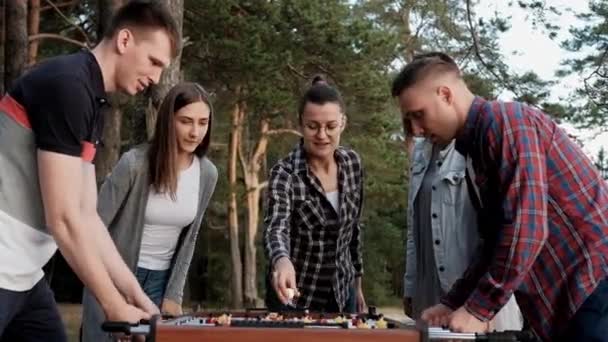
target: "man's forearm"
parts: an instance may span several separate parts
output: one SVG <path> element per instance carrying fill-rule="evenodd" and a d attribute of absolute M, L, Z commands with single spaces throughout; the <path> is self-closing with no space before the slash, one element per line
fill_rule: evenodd
<path fill-rule="evenodd" d="M 86 287 L 89 288 L 100 304 L 106 313 L 108 309 L 126 303 L 113 283 L 98 251 L 96 244 L 95 236 L 90 234 L 79 228 L 85 226 L 85 222 L 75 217 L 55 221 L 49 228 L 62 254 L 68 263 Z"/>
<path fill-rule="evenodd" d="M 93 224 L 92 230 L 94 234 L 100 256 L 105 267 L 115 285 L 129 303 L 134 303 L 134 297 L 142 290 L 132 270 L 126 264 L 124 260 L 118 251 L 107 229 L 97 214 L 90 215 L 90 220 Z"/>

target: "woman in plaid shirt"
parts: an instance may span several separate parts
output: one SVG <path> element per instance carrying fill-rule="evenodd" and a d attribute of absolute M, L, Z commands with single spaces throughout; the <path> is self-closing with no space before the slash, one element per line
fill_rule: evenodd
<path fill-rule="evenodd" d="M 336 312 L 362 312 L 366 306 L 361 286 L 362 269 L 360 220 L 363 196 L 363 171 L 360 158 L 356 152 L 340 145 L 340 136 L 346 125 L 343 101 L 339 92 L 318 76 L 301 100 L 299 108 L 299 123 L 303 139 L 286 158 L 278 162 L 270 171 L 265 219 L 264 244 L 269 263 L 266 305 L 271 311 L 279 311 L 284 308 L 282 304 L 290 304 L 313 311 Z M 297 295 L 292 299 L 293 291 Z"/>

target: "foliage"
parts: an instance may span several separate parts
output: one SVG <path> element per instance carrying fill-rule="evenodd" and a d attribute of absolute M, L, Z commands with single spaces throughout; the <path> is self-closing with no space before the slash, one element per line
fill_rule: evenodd
<path fill-rule="evenodd" d="M 306 1 L 302 0 L 263 1 L 213 0 L 184 0 L 184 48 L 181 63 L 185 80 L 197 81 L 213 93 L 215 113 L 210 157 L 219 169 L 218 185 L 207 212 L 192 264 L 187 292 L 192 303 L 210 307 L 226 307 L 230 302 L 230 255 L 226 204 L 229 191 L 226 176 L 230 114 L 236 102 L 246 103 L 247 114 L 244 126 L 244 153 L 248 154 L 259 137 L 260 119 L 269 119 L 273 128 L 297 128 L 297 100 L 308 86 L 312 75 L 322 73 L 341 91 L 345 99 L 348 122 L 342 143 L 353 148 L 362 156 L 366 172 L 364 214 L 364 290 L 369 304 L 383 305 L 395 302 L 401 294 L 405 251 L 404 247 L 408 168 L 408 160 L 402 145 L 400 121 L 394 101 L 390 96 L 390 84 L 395 72 L 415 54 L 435 50 L 444 51 L 454 56 L 463 69 L 465 80 L 476 93 L 487 98 L 494 98 L 506 90 L 513 92 L 517 98 L 544 109 L 558 118 L 585 120 L 590 124 L 604 123 L 604 108 L 591 101 L 578 113 L 561 104 L 548 102 L 547 88 L 552 85 L 532 73 L 518 75 L 508 68 L 499 52 L 497 38 L 509 28 L 509 20 L 498 14 L 490 18 L 475 17 L 475 4 L 469 1 L 448 0 Z M 51 32 L 82 41 L 82 30 L 91 42 L 97 39 L 97 0 L 80 0 L 78 4 L 62 10 L 71 23 L 52 11 L 43 12 L 40 32 Z M 591 70 L 602 64 L 606 31 L 601 20 L 608 12 L 603 1 L 594 1 L 587 28 L 572 31 L 575 37 L 565 45 L 575 51 L 591 46 L 589 57 L 567 62 L 572 72 Z M 122 135 L 123 151 L 145 140 L 144 101 L 141 97 L 119 104 L 124 111 Z M 265 171 L 288 153 L 299 140 L 294 136 L 272 135 L 264 167 Z M 44 40 L 40 47 L 40 59 L 75 51 L 79 47 L 58 41 Z M 552 9 L 537 1 L 518 1 L 516 5 L 525 6 L 547 31 L 555 28 L 542 23 L 545 18 L 533 12 L 551 13 Z M 602 66 L 590 81 L 601 104 L 605 91 Z M 258 247 L 258 286 L 263 292 L 266 261 Z M 245 206 L 245 191 L 241 176 L 238 189 L 239 206 Z M 247 215 L 241 211 L 238 218 L 242 223 Z M 62 268 L 60 279 L 69 272 Z"/>
<path fill-rule="evenodd" d="M 608 18 L 608 2 L 601 0 L 590 0 L 589 5 L 589 12 L 578 14 L 578 18 L 586 24 L 582 27 L 571 27 L 570 32 L 572 37 L 562 43 L 562 47 L 578 56 L 565 60 L 564 65 L 565 69 L 561 71 L 560 76 L 572 74 L 578 74 L 584 77 L 582 86 L 578 88 L 572 97 L 573 109 L 567 113 L 567 118 L 583 127 L 605 127 L 608 120 L 608 71 L 607 67 L 608 41 L 608 27 L 606 23 Z"/>

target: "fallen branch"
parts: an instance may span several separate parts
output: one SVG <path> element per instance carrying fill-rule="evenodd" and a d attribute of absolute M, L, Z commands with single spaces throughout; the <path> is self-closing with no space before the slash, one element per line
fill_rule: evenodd
<path fill-rule="evenodd" d="M 28 41 L 31 42 L 36 40 L 49 39 L 58 40 L 66 42 L 77 45 L 81 47 L 89 49 L 89 47 L 87 44 L 80 41 L 62 36 L 62 35 L 50 33 L 41 33 L 33 35 L 32 35 L 28 37 Z"/>

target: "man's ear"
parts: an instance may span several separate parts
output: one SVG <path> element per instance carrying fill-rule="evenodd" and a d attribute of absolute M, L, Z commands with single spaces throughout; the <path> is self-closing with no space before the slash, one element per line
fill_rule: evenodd
<path fill-rule="evenodd" d="M 451 89 L 447 86 L 443 85 L 437 88 L 437 94 L 442 100 L 451 105 L 454 99 L 453 93 Z"/>
<path fill-rule="evenodd" d="M 115 40 L 116 48 L 119 54 L 124 54 L 129 47 L 130 45 L 134 43 L 133 40 L 134 39 L 132 31 L 126 28 L 122 28 L 124 29 L 119 30 L 117 34 L 115 36 Z"/>

